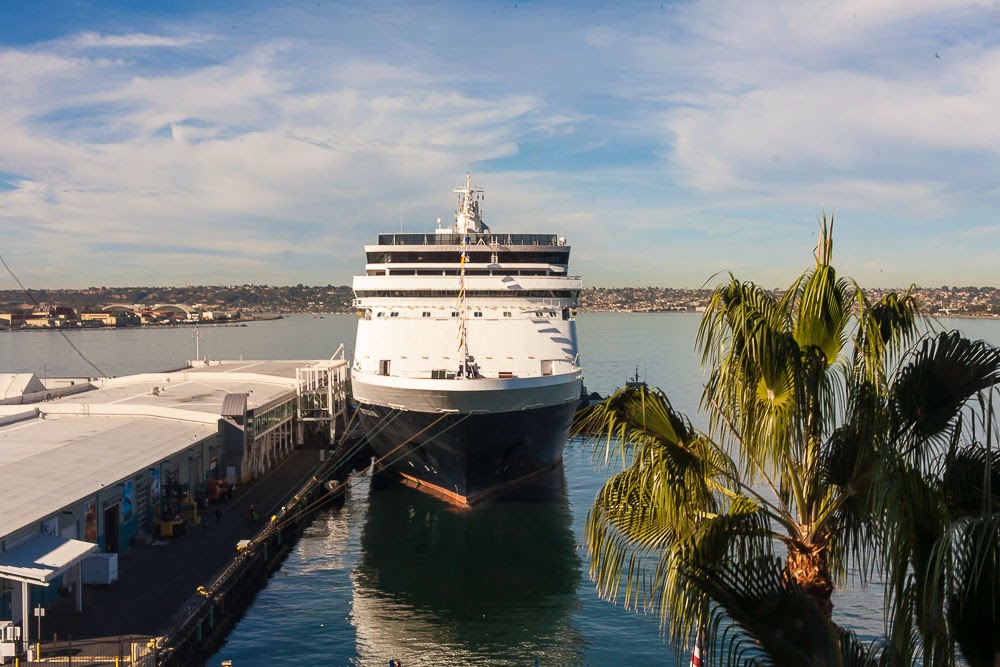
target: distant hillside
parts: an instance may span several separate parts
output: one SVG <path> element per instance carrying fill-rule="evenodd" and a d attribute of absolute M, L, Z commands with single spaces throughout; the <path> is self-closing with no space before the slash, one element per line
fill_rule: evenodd
<path fill-rule="evenodd" d="M 111 303 L 152 305 L 160 303 L 177 304 L 203 304 L 205 310 L 240 310 L 247 313 L 336 312 L 351 312 L 352 292 L 349 286 L 306 286 L 300 285 L 283 287 L 263 285 L 161 287 L 92 287 L 84 289 L 31 290 L 31 295 L 41 304 L 47 306 L 68 306 L 79 310 L 94 310 Z M 34 307 L 30 299 L 21 290 L 0 290 L 0 310 L 9 310 L 22 307 Z"/>
<path fill-rule="evenodd" d="M 247 313 L 352 313 L 352 289 L 347 286 L 276 286 L 247 284 L 235 286 L 136 287 L 92 287 L 84 289 L 32 290 L 31 294 L 43 306 L 69 306 L 79 311 L 94 310 L 110 303 L 155 305 L 159 303 L 174 304 L 201 304 L 205 310 L 241 311 Z M 580 293 L 580 310 L 584 312 L 649 312 L 696 311 L 704 307 L 712 291 L 705 289 L 684 289 L 652 287 L 586 288 Z M 1000 316 L 1000 289 L 992 287 L 941 287 L 918 289 L 917 293 L 926 311 L 931 314 L 982 316 Z M 31 302 L 21 290 L 0 290 L 0 312 L 20 308 L 34 308 Z M 872 299 L 877 299 L 888 290 L 872 289 L 865 292 Z"/>

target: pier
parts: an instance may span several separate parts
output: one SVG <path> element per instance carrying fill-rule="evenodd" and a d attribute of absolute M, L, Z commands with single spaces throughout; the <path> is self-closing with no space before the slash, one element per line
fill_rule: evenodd
<path fill-rule="evenodd" d="M 9 643 L 0 645 L 0 663 L 8 656 L 23 664 L 43 663 L 181 665 L 203 661 L 217 646 L 272 571 L 277 568 L 313 510 L 337 499 L 340 490 L 325 483 L 342 468 L 329 446 L 346 424 L 346 362 L 334 360 L 278 361 L 205 362 L 175 372 L 90 381 L 91 389 L 55 400 L 0 407 L 0 508 L 0 625 L 6 617 Z M 53 554 L 74 554 L 53 564 Z M 38 575 L 41 563 L 52 566 Z"/>

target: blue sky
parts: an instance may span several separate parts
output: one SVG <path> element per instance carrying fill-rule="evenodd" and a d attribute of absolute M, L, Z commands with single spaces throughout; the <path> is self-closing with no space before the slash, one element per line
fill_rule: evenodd
<path fill-rule="evenodd" d="M 484 211 L 493 231 L 549 231 L 569 237 L 574 269 L 589 286 L 656 285 L 698 287 L 720 270 L 770 286 L 784 286 L 811 264 L 819 216 L 835 211 L 835 262 L 841 272 L 868 286 L 1000 285 L 1000 9 L 995 2 L 908 0 L 825 2 L 303 2 L 56 2 L 3 4 L 0 11 L 0 252 L 29 287 L 262 283 L 347 284 L 363 267 L 362 245 L 386 230 L 429 231 L 454 210 L 453 189 L 469 170 L 486 192 Z"/>

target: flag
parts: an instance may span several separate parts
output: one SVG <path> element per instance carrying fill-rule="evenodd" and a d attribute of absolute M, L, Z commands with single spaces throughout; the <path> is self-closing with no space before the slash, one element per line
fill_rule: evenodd
<path fill-rule="evenodd" d="M 691 658 L 690 667 L 707 667 L 707 661 L 705 658 L 705 648 L 702 630 L 699 630 L 693 648 Z"/>

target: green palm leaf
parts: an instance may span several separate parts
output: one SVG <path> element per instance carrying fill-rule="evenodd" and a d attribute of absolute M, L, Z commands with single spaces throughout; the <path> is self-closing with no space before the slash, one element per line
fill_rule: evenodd
<path fill-rule="evenodd" d="M 965 659 L 974 667 L 994 667 L 1000 659 L 1000 513 L 973 518 L 965 518 L 957 520 L 938 545 L 930 573 L 931 580 L 928 590 L 930 597 L 927 607 L 943 601 L 947 608 L 947 617 L 955 639 Z"/>
<path fill-rule="evenodd" d="M 906 443 L 902 450 L 905 455 L 917 457 L 918 462 L 925 460 L 927 455 L 941 452 L 941 444 L 947 441 L 961 409 L 980 391 L 1000 383 L 1000 350 L 982 341 L 968 340 L 955 331 L 941 333 L 935 337 L 924 339 L 908 361 L 899 371 L 891 389 L 891 397 L 896 425 L 895 430 Z"/>
<path fill-rule="evenodd" d="M 719 639 L 729 665 L 747 664 L 783 666 L 830 666 L 843 664 L 839 633 L 805 592 L 788 575 L 778 558 L 764 556 L 742 562 L 732 562 L 711 568 L 689 564 L 685 574 L 718 605 L 712 609 L 713 639 Z"/>

